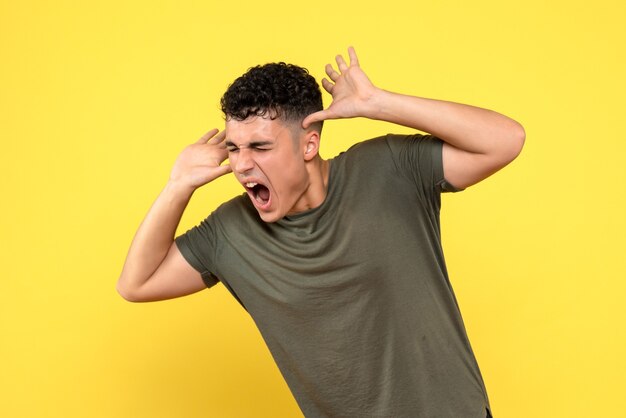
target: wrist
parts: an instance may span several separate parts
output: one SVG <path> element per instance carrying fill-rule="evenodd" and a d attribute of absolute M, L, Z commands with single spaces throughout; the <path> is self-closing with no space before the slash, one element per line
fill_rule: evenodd
<path fill-rule="evenodd" d="M 388 107 L 389 108 L 388 104 L 391 99 L 392 93 L 385 90 L 379 88 L 375 88 L 372 92 L 368 98 L 366 102 L 366 106 L 364 109 L 364 116 L 370 119 L 379 120 L 386 120 L 386 115 Z"/>
<path fill-rule="evenodd" d="M 170 197 L 177 200 L 189 200 L 195 191 L 195 187 L 185 184 L 180 181 L 169 179 L 164 189 L 164 193 Z"/>
<path fill-rule="evenodd" d="M 423 114 L 425 99 L 415 96 L 409 96 L 384 90 L 380 90 L 372 100 L 371 109 L 372 115 L 370 118 L 423 130 L 422 125 L 417 122 L 419 118 L 423 118 Z"/>

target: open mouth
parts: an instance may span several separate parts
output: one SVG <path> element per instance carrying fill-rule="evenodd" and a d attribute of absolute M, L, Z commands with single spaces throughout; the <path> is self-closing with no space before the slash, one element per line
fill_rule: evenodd
<path fill-rule="evenodd" d="M 245 182 L 244 185 L 248 193 L 252 199 L 259 207 L 264 208 L 269 203 L 270 197 L 270 192 L 268 188 L 264 185 L 256 182 Z"/>

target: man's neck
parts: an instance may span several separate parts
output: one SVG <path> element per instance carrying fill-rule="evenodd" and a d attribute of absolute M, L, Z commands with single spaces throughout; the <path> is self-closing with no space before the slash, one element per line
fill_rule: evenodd
<path fill-rule="evenodd" d="M 321 205 L 324 201 L 326 197 L 328 189 L 329 171 L 329 161 L 325 160 L 318 156 L 307 164 L 307 170 L 309 174 L 309 183 L 306 189 L 303 193 L 300 200 L 294 209 L 291 215 L 315 208 Z"/>

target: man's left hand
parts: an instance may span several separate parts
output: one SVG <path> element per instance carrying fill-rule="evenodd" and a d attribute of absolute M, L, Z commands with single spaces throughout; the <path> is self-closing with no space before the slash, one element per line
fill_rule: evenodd
<path fill-rule="evenodd" d="M 324 77 L 322 81 L 322 86 L 333 98 L 331 105 L 327 109 L 319 111 L 307 116 L 303 121 L 302 125 L 305 129 L 315 122 L 330 119 L 361 117 L 369 117 L 374 109 L 374 97 L 379 89 L 374 86 L 360 67 L 356 53 L 353 47 L 348 47 L 350 62 L 349 66 L 341 55 L 336 55 L 337 72 L 330 63 L 326 65 L 325 70 L 330 81 Z"/>

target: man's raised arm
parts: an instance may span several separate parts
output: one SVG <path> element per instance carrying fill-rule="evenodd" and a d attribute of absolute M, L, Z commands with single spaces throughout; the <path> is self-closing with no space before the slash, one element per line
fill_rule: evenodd
<path fill-rule="evenodd" d="M 443 149 L 443 160 L 444 174 L 447 181 L 458 188 L 465 188 L 482 180 L 510 163 L 520 152 L 525 140 L 524 128 L 517 122 L 503 115 L 489 110 L 467 105 L 388 92 L 373 85 L 360 67 L 355 51 L 351 46 L 348 51 L 350 59 L 349 66 L 340 54 L 336 58 L 338 72 L 329 63 L 326 67 L 326 73 L 331 81 L 323 78 L 322 83 L 325 90 L 332 95 L 333 101 L 327 109 L 309 115 L 303 122 L 304 129 L 317 120 L 360 117 L 386 121 L 413 128 L 429 133 L 445 141 Z"/>
<path fill-rule="evenodd" d="M 194 191 L 198 188 L 231 171 L 229 165 L 221 165 L 226 159 L 228 154 L 224 144 L 224 132 L 218 133 L 218 129 L 213 129 L 201 137 L 197 142 L 186 147 L 178 157 L 171 173 L 169 181 L 152 206 L 139 228 L 132 242 L 121 274 L 117 284 L 117 290 L 125 299 L 135 302 L 142 302 L 169 299 L 193 293 L 206 288 L 199 273 L 183 258 L 174 241 L 175 232 L 184 211 Z"/>

